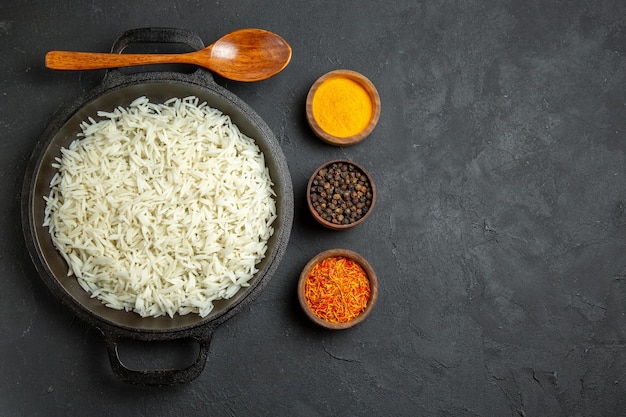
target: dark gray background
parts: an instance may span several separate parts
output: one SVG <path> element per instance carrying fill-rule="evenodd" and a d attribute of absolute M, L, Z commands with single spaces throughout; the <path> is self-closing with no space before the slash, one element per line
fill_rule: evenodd
<path fill-rule="evenodd" d="M 333 1 L 63 1 L 53 2 L 3 2 L 0 11 L 0 129 L 2 133 L 0 175 L 4 197 L 0 202 L 0 415 L 5 416 L 157 416 L 202 415 L 265 416 L 288 415 L 315 416 L 626 416 L 626 3 L 620 0 Z M 100 333 L 75 317 L 53 297 L 36 274 L 23 243 L 19 210 L 19 194 L 27 160 L 37 140 L 55 112 L 98 84 L 102 72 L 60 73 L 44 69 L 43 57 L 51 49 L 107 51 L 119 32 L 145 26 L 183 27 L 197 32 L 207 45 L 225 33 L 244 27 L 261 27 L 281 34 L 293 47 L 293 60 L 283 73 L 267 81 L 247 84 L 218 80 L 261 114 L 277 136 L 290 166 L 296 201 L 295 224 L 284 261 L 260 297 L 215 332 L 205 372 L 192 384 L 167 388 L 142 388 L 123 384 L 112 375 Z M 310 257 L 331 247 L 345 247 L 363 254 L 380 274 L 380 301 L 368 321 L 350 330 L 332 333 L 309 324 L 297 304 L 295 289 L 298 273 Z M 321 74 L 341 67 L 362 72 L 378 87 L 382 102 L 381 121 L 369 139 L 351 148 L 334 148 L 314 138 L 303 116 L 307 89 Z M 342 157 L 354 160 L 370 170 L 378 186 L 378 202 L 371 217 L 354 231 L 326 231 L 312 221 L 304 203 L 306 180 L 323 161 Z"/>

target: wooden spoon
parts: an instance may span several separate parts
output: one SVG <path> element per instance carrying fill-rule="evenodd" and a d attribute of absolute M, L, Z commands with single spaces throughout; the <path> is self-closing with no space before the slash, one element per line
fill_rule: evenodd
<path fill-rule="evenodd" d="M 252 28 L 237 30 L 227 34 L 211 45 L 201 50 L 188 53 L 172 54 L 123 54 L 61 51 L 51 51 L 46 54 L 45 64 L 47 68 L 59 70 L 80 70 L 99 69 L 154 64 L 191 64 L 204 67 L 228 79 L 246 82 L 259 81 L 272 77 L 284 69 L 291 60 L 292 52 L 291 47 L 283 38 L 276 34 L 265 30 Z"/>

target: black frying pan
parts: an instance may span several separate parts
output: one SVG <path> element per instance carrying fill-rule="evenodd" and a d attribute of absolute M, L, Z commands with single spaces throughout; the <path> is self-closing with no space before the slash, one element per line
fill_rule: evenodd
<path fill-rule="evenodd" d="M 99 329 L 104 336 L 112 369 L 117 376 L 127 382 L 149 385 L 167 385 L 189 382 L 198 376 L 204 368 L 212 335 L 217 327 L 240 310 L 260 293 L 276 269 L 286 249 L 292 225 L 294 205 L 292 184 L 285 157 L 273 133 L 263 120 L 243 101 L 216 83 L 208 71 L 199 68 L 194 73 L 164 72 L 147 72 L 127 75 L 116 69 L 107 72 L 101 85 L 85 95 L 57 115 L 37 143 L 29 163 L 22 192 L 22 208 L 23 230 L 31 257 L 41 277 L 53 293 L 78 316 Z M 264 154 L 277 195 L 277 218 L 273 224 L 275 232 L 269 241 L 266 256 L 258 266 L 259 272 L 251 279 L 249 287 L 243 288 L 231 299 L 217 301 L 213 310 L 205 319 L 195 314 L 174 317 L 142 318 L 137 313 L 114 310 L 105 306 L 82 289 L 74 277 L 68 277 L 66 263 L 53 245 L 47 228 L 43 226 L 45 203 L 43 197 L 49 194 L 49 183 L 56 171 L 51 165 L 62 147 L 67 147 L 80 131 L 79 123 L 91 116 L 98 121 L 97 110 L 111 111 L 118 106 L 127 106 L 139 96 L 145 96 L 155 102 L 162 102 L 172 97 L 184 97 L 194 95 L 228 115 L 244 134 L 254 139 Z M 132 370 L 123 365 L 118 354 L 118 345 L 121 340 L 159 341 L 192 338 L 198 341 L 200 350 L 193 364 L 183 369 Z M 112 52 L 121 53 L 129 44 L 154 42 L 186 44 L 196 50 L 204 47 L 202 40 L 194 33 L 179 29 L 161 28 L 146 28 L 125 32 L 114 43 Z"/>

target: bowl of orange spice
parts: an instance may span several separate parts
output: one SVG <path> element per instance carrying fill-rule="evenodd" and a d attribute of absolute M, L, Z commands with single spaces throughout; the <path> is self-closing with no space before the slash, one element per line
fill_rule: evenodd
<path fill-rule="evenodd" d="M 323 327 L 335 330 L 349 328 L 365 320 L 371 312 L 378 298 L 378 281 L 376 273 L 366 259 L 357 253 L 346 249 L 330 249 L 315 256 L 308 262 L 301 272 L 298 284 L 298 299 L 306 315 L 315 323 Z"/>
<path fill-rule="evenodd" d="M 374 129 L 379 119 L 381 106 L 380 97 L 373 83 L 365 76 L 355 71 L 342 69 L 329 72 L 320 77 L 312 86 L 307 96 L 306 103 L 306 114 L 309 125 L 315 134 L 326 143 L 338 146 L 346 146 L 355 144 L 366 138 Z"/>

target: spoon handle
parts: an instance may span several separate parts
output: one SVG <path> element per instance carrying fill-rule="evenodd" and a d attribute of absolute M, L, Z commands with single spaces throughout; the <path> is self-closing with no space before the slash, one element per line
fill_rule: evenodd
<path fill-rule="evenodd" d="M 81 70 L 100 69 L 153 64 L 168 64 L 172 63 L 183 64 L 199 64 L 192 53 L 172 54 L 121 54 L 65 51 L 51 51 L 46 54 L 45 60 L 45 64 L 47 68 L 58 70 Z"/>

